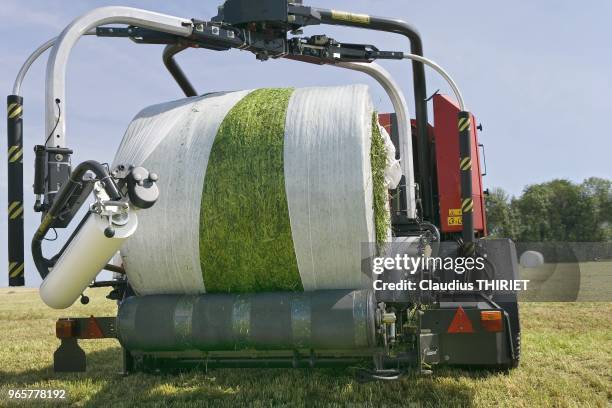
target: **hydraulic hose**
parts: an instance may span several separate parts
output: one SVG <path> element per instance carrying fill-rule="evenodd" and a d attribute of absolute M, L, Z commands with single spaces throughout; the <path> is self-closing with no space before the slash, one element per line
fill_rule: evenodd
<path fill-rule="evenodd" d="M 451 88 L 458 102 L 459 106 L 462 111 L 465 111 L 466 109 L 463 97 L 456 83 L 447 71 L 446 72 L 443 68 L 433 61 L 427 58 L 417 55 L 408 53 L 404 53 L 404 59 L 408 59 L 420 62 L 424 64 L 429 66 L 441 75 L 447 82 Z"/>

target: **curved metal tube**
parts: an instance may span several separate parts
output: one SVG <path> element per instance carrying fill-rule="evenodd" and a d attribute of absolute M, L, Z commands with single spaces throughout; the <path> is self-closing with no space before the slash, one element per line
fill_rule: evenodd
<path fill-rule="evenodd" d="M 164 64 L 179 86 L 187 97 L 197 96 L 197 92 L 184 73 L 174 58 L 175 55 L 188 48 L 186 45 L 180 44 L 169 44 L 164 49 L 162 57 Z"/>
<path fill-rule="evenodd" d="M 450 75 L 443 68 L 433 61 L 428 59 L 421 56 L 416 55 L 408 53 L 404 53 L 404 58 L 418 61 L 423 63 L 431 67 L 443 77 L 447 82 L 451 88 L 458 102 L 459 106 L 462 111 L 466 111 L 467 109 L 465 106 L 464 100 L 460 91 L 456 83 Z"/>
<path fill-rule="evenodd" d="M 39 57 L 48 49 L 52 47 L 55 43 L 58 37 L 54 37 L 43 44 L 34 51 L 26 60 L 19 71 L 14 83 L 13 90 L 13 94 L 16 95 L 21 96 L 21 86 L 26 74 L 33 63 Z"/>
<path fill-rule="evenodd" d="M 21 87 L 27 73 L 32 64 L 48 49 L 55 45 L 56 40 L 57 42 L 58 37 L 54 37 L 43 44 L 34 51 L 26 60 L 20 69 L 14 83 L 13 90 L 13 95 L 21 96 Z M 83 35 L 94 35 L 96 34 L 95 30 L 90 30 Z"/>
<path fill-rule="evenodd" d="M 53 128 L 55 137 L 49 139 L 48 146 L 65 146 L 66 107 L 65 100 L 65 83 L 67 63 L 71 52 L 79 38 L 93 28 L 101 25 L 112 24 L 128 24 L 185 37 L 191 35 L 193 27 L 189 19 L 171 16 L 135 8 L 110 6 L 95 9 L 76 19 L 62 31 L 55 44 L 49 57 L 46 76 L 46 109 L 45 113 L 46 121 L 46 135 L 50 134 Z M 56 99 L 62 104 L 62 115 L 58 115 L 56 111 Z"/>
<path fill-rule="evenodd" d="M 406 201 L 407 217 L 411 219 L 416 219 L 415 190 L 410 186 L 414 186 L 413 155 L 410 116 L 405 97 L 399 86 L 388 71 L 376 63 L 339 63 L 334 65 L 339 67 L 353 70 L 365 73 L 374 79 L 383 87 L 390 99 L 397 117 L 400 155 L 400 162 L 406 185 Z"/>

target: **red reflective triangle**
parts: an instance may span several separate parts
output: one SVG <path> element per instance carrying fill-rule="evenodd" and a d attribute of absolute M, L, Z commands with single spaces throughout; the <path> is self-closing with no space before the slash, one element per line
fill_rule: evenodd
<path fill-rule="evenodd" d="M 459 306 L 451 323 L 448 329 L 447 328 L 447 333 L 473 333 L 474 331 L 472 324 L 469 318 L 463 308 Z"/>
<path fill-rule="evenodd" d="M 94 317 L 93 315 L 88 319 L 87 326 L 85 332 L 85 338 L 104 338 L 103 333 L 97 321 Z"/>

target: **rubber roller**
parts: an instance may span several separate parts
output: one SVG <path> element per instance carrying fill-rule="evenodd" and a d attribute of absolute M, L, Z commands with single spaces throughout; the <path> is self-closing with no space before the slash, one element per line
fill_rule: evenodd
<path fill-rule="evenodd" d="M 343 350 L 365 348 L 374 346 L 375 302 L 371 291 L 324 290 L 309 292 L 285 292 L 246 294 L 162 295 L 154 295 L 128 298 L 120 307 L 117 322 L 119 342 L 130 351 L 184 351 L 188 350 L 217 351 L 247 349 L 270 350 L 311 349 L 320 350 Z"/>

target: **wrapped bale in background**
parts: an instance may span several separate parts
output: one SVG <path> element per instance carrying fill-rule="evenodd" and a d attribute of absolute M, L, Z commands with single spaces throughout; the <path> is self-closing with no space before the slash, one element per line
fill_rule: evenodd
<path fill-rule="evenodd" d="M 364 253 L 362 243 L 382 242 L 391 237 L 387 204 L 387 185 L 397 183 L 400 170 L 387 134 L 378 126 L 367 86 L 357 85 L 331 88 L 269 89 L 210 94 L 154 106 L 144 110 L 131 122 L 113 164 L 141 165 L 159 174 L 160 199 L 155 206 L 139 213 L 140 228 L 121 250 L 130 284 L 138 294 L 226 292 L 293 291 L 325 289 L 354 289 L 369 287 L 371 277 L 362 273 L 362 261 L 372 254 Z"/>

